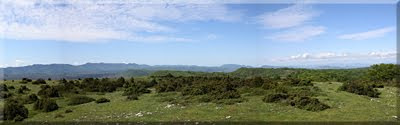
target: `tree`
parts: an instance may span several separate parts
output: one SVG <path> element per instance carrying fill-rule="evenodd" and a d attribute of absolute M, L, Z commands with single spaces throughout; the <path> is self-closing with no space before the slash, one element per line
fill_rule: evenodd
<path fill-rule="evenodd" d="M 368 71 L 368 77 L 369 77 L 371 81 L 376 82 L 380 82 L 389 83 L 395 81 L 395 79 L 400 79 L 397 77 L 400 77 L 400 69 L 398 65 L 392 64 L 374 64 L 376 65 L 372 65 Z"/>

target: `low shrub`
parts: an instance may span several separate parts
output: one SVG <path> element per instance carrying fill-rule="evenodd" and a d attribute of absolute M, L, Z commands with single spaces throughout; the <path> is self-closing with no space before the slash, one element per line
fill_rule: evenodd
<path fill-rule="evenodd" d="M 11 90 L 15 89 L 15 87 L 13 86 L 8 86 L 8 89 Z"/>
<path fill-rule="evenodd" d="M 55 87 L 47 85 L 43 85 L 41 86 L 41 90 L 39 90 L 38 94 L 39 96 L 47 98 L 48 97 L 60 97 L 60 95 L 58 91 Z"/>
<path fill-rule="evenodd" d="M 353 93 L 360 95 L 365 95 L 371 97 L 378 98 L 380 94 L 377 89 L 374 88 L 373 85 L 367 83 L 362 81 L 349 81 L 351 82 L 343 83 L 338 89 L 338 90 Z"/>
<path fill-rule="evenodd" d="M 35 80 L 37 81 L 35 81 L 31 83 L 37 85 L 40 84 L 46 84 L 46 81 L 45 80 L 40 78 L 40 79 Z"/>
<path fill-rule="evenodd" d="M 303 109 L 310 111 L 321 111 L 329 108 L 331 107 L 325 104 L 320 102 L 318 99 L 305 96 L 301 96 L 299 97 L 295 97 L 289 101 L 289 104 L 298 108 Z"/>
<path fill-rule="evenodd" d="M 96 102 L 97 103 L 103 103 L 110 102 L 110 100 L 106 98 L 99 98 L 101 99 L 97 99 Z"/>
<path fill-rule="evenodd" d="M 138 100 L 138 96 L 134 94 L 135 95 L 131 95 L 127 96 L 127 100 Z"/>
<path fill-rule="evenodd" d="M 71 98 L 70 99 L 68 105 L 77 105 L 87 103 L 94 101 L 95 101 L 95 99 L 85 96 L 75 96 Z"/>
<path fill-rule="evenodd" d="M 21 121 L 26 118 L 28 118 L 28 113 L 29 113 L 27 108 L 22 104 L 15 100 L 11 99 L 10 100 L 6 100 L 4 105 L 3 114 L 3 119 L 6 120 L 12 120 Z"/>
<path fill-rule="evenodd" d="M 44 99 L 40 99 L 35 102 L 33 107 L 35 111 L 36 110 L 39 110 L 45 112 L 50 112 L 58 109 L 59 107 L 55 101 L 50 99 L 51 98 L 42 98 Z"/>
<path fill-rule="evenodd" d="M 27 96 L 25 100 L 24 101 L 25 104 L 31 104 L 37 101 L 38 99 L 39 101 L 39 99 L 36 94 L 32 94 L 28 96 Z"/>
<path fill-rule="evenodd" d="M 0 87 L 0 91 L 8 91 L 8 89 L 7 85 L 3 84 L 1 84 Z"/>
<path fill-rule="evenodd" d="M 22 78 L 22 80 L 20 82 L 21 84 L 25 84 L 29 82 L 32 82 L 32 80 L 28 78 Z"/>
<path fill-rule="evenodd" d="M 8 92 L 0 92 L 0 98 L 2 99 L 6 99 L 12 97 L 12 93 Z"/>
<path fill-rule="evenodd" d="M 284 79 L 283 83 L 286 85 L 293 86 L 313 86 L 313 82 L 312 84 L 311 80 L 304 79 L 292 78 L 286 78 L 288 79 Z"/>
<path fill-rule="evenodd" d="M 64 111 L 66 112 L 64 113 L 69 113 L 74 112 L 70 109 L 68 109 Z"/>
<path fill-rule="evenodd" d="M 273 93 L 271 94 L 267 94 L 263 99 L 263 101 L 269 103 L 274 102 L 278 102 L 284 100 L 288 98 L 288 95 L 284 93 Z"/>

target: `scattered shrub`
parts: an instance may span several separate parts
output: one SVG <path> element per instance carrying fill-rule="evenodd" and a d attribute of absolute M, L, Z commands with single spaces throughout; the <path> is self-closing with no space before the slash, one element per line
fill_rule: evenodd
<path fill-rule="evenodd" d="M 302 96 L 300 97 L 295 97 L 289 101 L 289 104 L 298 108 L 303 109 L 310 111 L 321 111 L 329 108 L 331 107 L 327 105 L 323 103 L 321 103 L 318 99 L 314 98 L 311 98 L 306 96 Z"/>
<path fill-rule="evenodd" d="M 295 78 L 286 78 L 288 79 L 284 79 L 283 83 L 286 85 L 293 86 L 313 86 L 313 85 L 311 81 L 312 80 L 306 80 Z"/>
<path fill-rule="evenodd" d="M 150 90 L 146 89 L 145 84 L 143 81 L 141 85 L 141 82 L 136 82 L 138 83 L 131 83 L 127 85 L 126 86 L 126 87 L 123 94 L 125 96 L 131 96 L 129 95 L 140 96 L 142 94 L 146 93 L 150 93 Z"/>
<path fill-rule="evenodd" d="M 74 112 L 70 109 L 68 109 L 64 111 L 66 112 L 64 113 L 69 113 Z"/>
<path fill-rule="evenodd" d="M 29 82 L 32 82 L 32 80 L 27 78 L 22 78 L 22 81 L 21 79 L 20 83 L 25 84 Z"/>
<path fill-rule="evenodd" d="M 37 81 L 32 82 L 32 84 L 37 84 L 35 85 L 40 84 L 46 84 L 46 81 L 45 80 L 40 78 L 40 79 L 35 80 Z"/>
<path fill-rule="evenodd" d="M 26 118 L 28 118 L 28 113 L 29 113 L 27 108 L 23 106 L 24 105 L 15 100 L 9 99 L 11 100 L 6 100 L 4 106 L 3 115 L 3 119 L 6 120 L 12 120 L 21 121 Z"/>
<path fill-rule="evenodd" d="M 34 103 L 34 107 L 33 105 L 34 110 L 39 110 L 45 112 L 50 112 L 58 109 L 59 108 L 57 104 L 54 100 L 52 100 L 49 98 L 43 98 L 45 99 L 40 99 Z"/>
<path fill-rule="evenodd" d="M 11 90 L 15 89 L 15 87 L 13 86 L 8 86 L 8 89 Z"/>
<path fill-rule="evenodd" d="M 42 85 L 41 88 L 41 90 L 39 90 L 38 95 L 44 97 L 60 97 L 60 95 L 57 89 L 53 86 L 46 85 Z"/>
<path fill-rule="evenodd" d="M 350 81 L 352 82 L 343 83 L 342 86 L 340 86 L 338 90 L 353 93 L 360 95 L 365 95 L 371 97 L 378 98 L 380 94 L 377 89 L 375 89 L 372 85 L 362 81 Z"/>
<path fill-rule="evenodd" d="M 95 101 L 95 99 L 85 96 L 75 96 L 71 98 L 70 99 L 68 105 L 77 105 L 87 103 L 94 101 Z"/>
<path fill-rule="evenodd" d="M 36 94 L 32 94 L 27 97 L 26 98 L 24 102 L 26 104 L 31 104 L 37 101 L 38 99 L 37 95 Z"/>
<path fill-rule="evenodd" d="M 12 94 L 8 92 L 0 92 L 0 98 L 5 99 L 6 99 L 12 96 Z"/>
<path fill-rule="evenodd" d="M 103 103 L 110 102 L 110 100 L 106 98 L 99 98 L 101 99 L 97 99 L 96 102 L 97 103 Z"/>
<path fill-rule="evenodd" d="M 0 91 L 8 91 L 8 89 L 7 85 L 3 84 L 1 84 L 0 87 Z"/>
<path fill-rule="evenodd" d="M 278 102 L 284 100 L 288 98 L 288 95 L 283 93 L 273 93 L 271 94 L 267 94 L 263 99 L 263 101 L 269 103 L 274 102 Z"/>

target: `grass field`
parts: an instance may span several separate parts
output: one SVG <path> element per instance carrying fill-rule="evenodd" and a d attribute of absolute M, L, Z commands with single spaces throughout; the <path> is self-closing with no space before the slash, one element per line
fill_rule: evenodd
<path fill-rule="evenodd" d="M 57 102 L 60 107 L 58 110 L 46 113 L 33 110 L 33 104 L 24 105 L 29 109 L 29 117 L 23 121 L 39 121 L 43 122 L 64 121 L 129 121 L 141 122 L 174 121 L 395 121 L 396 111 L 396 88 L 392 87 L 378 88 L 381 93 L 380 98 L 371 98 L 366 96 L 362 96 L 337 90 L 341 83 L 335 82 L 331 83 L 315 82 L 315 85 L 322 89 L 322 93 L 318 98 L 332 108 L 323 111 L 315 112 L 308 111 L 285 105 L 278 103 L 266 103 L 262 101 L 262 96 L 250 96 L 242 95 L 247 101 L 231 105 L 226 105 L 211 103 L 190 103 L 185 105 L 175 104 L 169 104 L 166 100 L 180 97 L 179 93 L 174 92 L 159 94 L 155 93 L 153 89 L 150 94 L 145 94 L 139 97 L 139 100 L 131 101 L 126 100 L 126 96 L 122 96 L 122 91 L 118 91 L 111 93 L 86 93 L 87 96 L 97 99 L 103 97 L 110 99 L 112 102 L 99 104 L 94 102 L 73 106 L 67 106 L 68 99 L 64 97 L 56 98 Z M 16 89 L 10 91 L 16 91 L 21 85 L 25 85 L 32 90 L 28 93 L 37 93 L 41 85 L 21 84 L 17 81 L 13 82 L 7 81 L 4 83 L 9 86 L 13 85 Z M 64 113 L 66 109 L 70 109 L 74 112 Z M 50 84 L 56 84 L 49 81 L 47 82 Z"/>

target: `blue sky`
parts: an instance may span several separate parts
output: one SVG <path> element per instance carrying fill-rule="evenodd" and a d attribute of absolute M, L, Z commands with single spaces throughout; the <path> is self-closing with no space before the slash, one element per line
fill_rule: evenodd
<path fill-rule="evenodd" d="M 87 3 L 67 1 L 61 2 L 15 1 L 6 1 L 0 2 L 0 33 L 2 37 L 1 44 L 1 67 L 56 63 L 81 64 L 89 62 L 134 63 L 156 65 L 173 65 L 177 64 L 215 66 L 225 64 L 240 64 L 256 66 L 265 65 L 313 65 L 318 64 L 345 63 L 394 63 L 396 58 L 396 4 L 321 4 L 299 3 L 271 4 L 262 3 L 254 4 L 172 4 L 168 3 L 148 4 L 142 4 L 122 2 L 116 3 L 87 2 Z"/>

